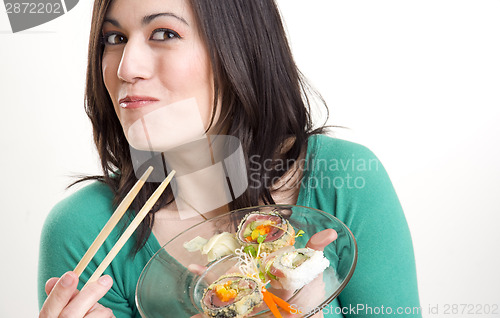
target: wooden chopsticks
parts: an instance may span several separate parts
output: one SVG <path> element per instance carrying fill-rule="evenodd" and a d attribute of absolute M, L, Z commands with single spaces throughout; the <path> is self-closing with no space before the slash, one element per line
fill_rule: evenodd
<path fill-rule="evenodd" d="M 146 181 L 154 168 L 150 166 L 128 193 L 119 205 L 111 217 L 73 271 L 79 276 L 84 270 L 113 229 L 124 214 Z M 170 182 L 176 172 L 173 170 L 158 187 L 141 209 L 107 255 L 87 282 L 85 286 L 99 278 L 133 233 L 159 198 Z"/>
<path fill-rule="evenodd" d="M 151 173 L 154 168 L 150 166 L 146 171 L 131 189 L 119 205 L 115 211 L 101 231 L 87 251 L 73 271 L 79 276 L 80 276 L 83 271 L 94 256 L 103 243 L 109 235 L 118 222 L 122 217 L 140 190 Z"/>

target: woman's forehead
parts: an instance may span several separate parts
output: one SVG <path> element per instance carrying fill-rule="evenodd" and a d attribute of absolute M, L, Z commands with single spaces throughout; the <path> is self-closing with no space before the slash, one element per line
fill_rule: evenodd
<path fill-rule="evenodd" d="M 188 25 L 195 23 L 193 14 L 188 0 L 113 0 L 111 3 L 109 8 L 106 13 L 106 19 L 116 21 L 125 20 L 137 22 L 141 22 L 141 24 L 146 24 L 155 17 L 162 16 L 175 18 Z"/>

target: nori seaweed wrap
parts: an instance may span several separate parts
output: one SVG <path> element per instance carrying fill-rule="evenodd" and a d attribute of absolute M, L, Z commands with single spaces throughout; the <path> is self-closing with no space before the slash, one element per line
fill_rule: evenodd
<path fill-rule="evenodd" d="M 260 240 L 260 251 L 262 252 L 271 253 L 283 247 L 295 244 L 295 231 L 289 222 L 282 216 L 278 213 L 273 212 L 269 213 L 255 212 L 245 216 L 238 226 L 237 239 L 244 246 L 253 246 L 257 252 Z"/>
<path fill-rule="evenodd" d="M 263 299 L 261 282 L 257 279 L 239 274 L 231 274 L 222 276 L 205 290 L 201 302 L 202 309 L 209 317 L 220 318 L 238 318 L 243 317 L 251 313 L 254 308 L 262 303 Z"/>

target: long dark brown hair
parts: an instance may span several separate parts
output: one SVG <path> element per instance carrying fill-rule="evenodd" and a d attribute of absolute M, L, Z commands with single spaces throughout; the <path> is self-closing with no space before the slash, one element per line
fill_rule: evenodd
<path fill-rule="evenodd" d="M 268 204 L 274 203 L 267 180 L 275 180 L 283 175 L 290 167 L 282 169 L 265 169 L 263 164 L 250 167 L 249 157 L 253 163 L 279 159 L 287 164 L 297 160 L 305 148 L 311 135 L 323 132 L 323 126 L 314 130 L 310 114 L 310 98 L 317 98 L 324 104 L 320 96 L 309 87 L 294 62 L 278 8 L 274 0 L 189 0 L 198 22 L 199 31 L 208 49 L 214 76 L 214 115 L 217 105 L 221 105 L 219 120 L 213 124 L 215 128 L 223 129 L 225 134 L 235 136 L 240 140 L 247 162 L 247 171 L 252 173 L 252 178 L 248 177 L 249 187 L 243 194 L 230 203 L 229 208 L 234 209 L 257 205 L 261 202 Z M 101 30 L 106 13 L 112 0 L 96 0 L 94 5 L 89 45 L 85 105 L 86 112 L 92 122 L 94 139 L 100 158 L 104 176 L 92 177 L 108 184 L 114 194 L 114 204 L 119 203 L 137 180 L 132 163 L 129 145 L 114 110 L 112 102 L 104 84 L 102 73 L 102 59 L 104 47 L 101 40 Z M 150 234 L 156 211 L 173 200 L 172 190 L 168 189 L 138 229 L 134 253 L 142 248 Z M 147 183 L 132 205 L 135 212 L 142 206 L 158 184 Z"/>

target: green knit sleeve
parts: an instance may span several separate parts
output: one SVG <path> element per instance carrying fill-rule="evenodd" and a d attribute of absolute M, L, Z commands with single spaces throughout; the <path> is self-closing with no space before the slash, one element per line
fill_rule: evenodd
<path fill-rule="evenodd" d="M 318 167 L 311 173 L 310 178 L 315 179 L 319 188 L 310 190 L 307 199 L 310 206 L 316 206 L 323 210 L 332 213 L 350 228 L 357 242 L 358 248 L 358 262 L 352 279 L 338 298 L 342 312 L 345 317 L 385 317 L 389 316 L 421 317 L 417 285 L 416 271 L 411 236 L 401 205 L 386 171 L 376 156 L 369 149 L 354 143 L 320 136 L 317 142 L 317 151 L 311 162 L 324 160 L 324 164 Z M 323 178 L 322 184 L 318 183 Z"/>
<path fill-rule="evenodd" d="M 101 184 L 96 183 L 82 189 L 65 199 L 55 206 L 49 214 L 43 226 L 41 237 L 38 270 L 38 295 L 40 309 L 47 297 L 44 290 L 45 282 L 52 277 L 59 277 L 66 272 L 74 269 L 79 261 L 109 218 L 112 212 L 111 199 L 111 193 L 107 187 Z M 127 288 L 126 283 L 128 276 L 134 275 L 122 275 L 123 259 L 128 256 L 121 252 L 105 273 L 112 276 L 114 283 L 110 291 L 99 301 L 104 306 L 112 309 L 116 317 L 121 318 L 140 317 L 133 303 L 133 288 Z M 97 267 L 120 233 L 115 229 L 80 278 L 79 289 L 81 289 L 86 281 Z"/>

